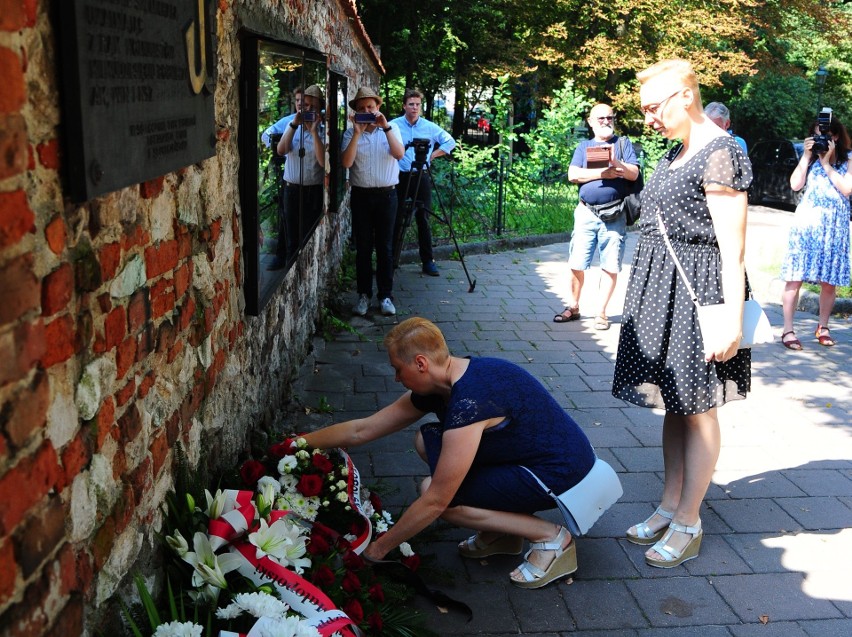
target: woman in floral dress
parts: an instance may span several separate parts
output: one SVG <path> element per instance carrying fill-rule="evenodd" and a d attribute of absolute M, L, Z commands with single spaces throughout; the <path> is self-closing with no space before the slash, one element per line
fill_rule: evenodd
<path fill-rule="evenodd" d="M 782 300 L 784 323 L 781 343 L 790 350 L 801 350 L 802 346 L 793 329 L 793 319 L 803 281 L 820 284 L 819 322 L 814 336 L 820 345 L 832 347 L 835 343 L 827 326 L 836 296 L 836 286 L 850 284 L 850 195 L 852 191 L 852 174 L 849 169 L 850 137 L 846 129 L 837 118 L 833 116 L 828 133 L 827 151 L 818 154 L 813 151 L 814 137 L 804 140 L 804 153 L 790 178 L 791 188 L 796 191 L 807 188 L 797 208 L 789 236 L 787 251 L 781 270 L 781 276 L 786 282 Z M 815 136 L 821 134 L 816 122 L 811 130 Z"/>

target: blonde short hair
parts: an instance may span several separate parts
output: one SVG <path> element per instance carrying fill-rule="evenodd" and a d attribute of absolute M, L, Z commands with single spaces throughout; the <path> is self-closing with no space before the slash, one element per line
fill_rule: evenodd
<path fill-rule="evenodd" d="M 643 70 L 637 73 L 636 77 L 640 84 L 644 84 L 650 80 L 664 74 L 669 74 L 674 78 L 681 82 L 684 86 L 692 90 L 700 109 L 701 105 L 701 99 L 700 90 L 697 77 L 689 61 L 681 59 L 668 59 L 662 60 Z"/>
<path fill-rule="evenodd" d="M 444 337 L 439 328 L 429 320 L 419 317 L 414 317 L 406 320 L 397 325 L 385 336 L 384 344 L 389 353 L 407 363 L 412 361 L 418 354 L 422 354 L 434 362 L 443 363 L 449 358 L 449 351 Z"/>

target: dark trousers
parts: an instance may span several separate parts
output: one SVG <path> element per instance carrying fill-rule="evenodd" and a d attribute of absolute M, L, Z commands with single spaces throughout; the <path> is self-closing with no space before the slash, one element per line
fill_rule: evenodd
<path fill-rule="evenodd" d="M 352 221 L 356 252 L 356 278 L 357 292 L 371 298 L 373 273 L 372 264 L 372 256 L 374 249 L 376 254 L 376 284 L 379 299 L 392 298 L 393 280 L 393 235 L 397 206 L 397 193 L 393 187 L 386 190 L 352 187 L 351 194 Z"/>
<path fill-rule="evenodd" d="M 285 183 L 282 187 L 281 203 L 279 209 L 279 239 L 277 256 L 288 261 L 295 256 L 304 240 L 311 231 L 322 214 L 323 198 L 323 185 L 300 186 L 296 184 Z"/>
<path fill-rule="evenodd" d="M 400 180 L 397 187 L 398 201 L 398 210 L 396 221 L 395 236 L 402 231 L 406 209 L 406 197 L 412 200 L 411 204 L 415 210 L 414 215 L 417 227 L 419 254 L 421 261 L 424 265 L 433 261 L 432 236 L 428 210 L 431 210 L 432 203 L 431 180 L 430 175 L 424 172 L 418 181 L 418 177 L 422 173 L 414 172 L 400 172 L 399 176 Z"/>

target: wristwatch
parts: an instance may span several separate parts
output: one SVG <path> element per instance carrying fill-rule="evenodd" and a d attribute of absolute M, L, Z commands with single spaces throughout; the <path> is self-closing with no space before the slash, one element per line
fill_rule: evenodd
<path fill-rule="evenodd" d="M 298 125 L 294 122 L 290 122 L 289 125 L 290 128 L 294 129 L 294 130 L 298 128 Z"/>
<path fill-rule="evenodd" d="M 392 127 L 390 126 L 381 129 L 386 133 L 389 132 L 392 130 Z"/>

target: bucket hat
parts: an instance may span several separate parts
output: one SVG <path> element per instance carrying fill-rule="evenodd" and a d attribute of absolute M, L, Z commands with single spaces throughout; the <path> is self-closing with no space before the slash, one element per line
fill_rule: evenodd
<path fill-rule="evenodd" d="M 356 102 L 361 99 L 368 98 L 372 98 L 376 100 L 380 108 L 383 102 L 381 97 L 371 89 L 367 87 L 360 87 L 353 99 L 348 102 L 349 106 L 354 110 L 356 109 Z"/>
<path fill-rule="evenodd" d="M 318 85 L 314 84 L 306 88 L 303 94 L 306 96 L 314 97 L 324 103 L 324 97 L 321 89 Z"/>

